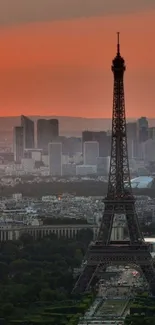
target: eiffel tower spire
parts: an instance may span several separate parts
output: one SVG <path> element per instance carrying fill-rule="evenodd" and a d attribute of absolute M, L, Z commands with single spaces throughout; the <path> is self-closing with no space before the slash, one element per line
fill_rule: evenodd
<path fill-rule="evenodd" d="M 117 56 L 121 55 L 120 54 L 120 43 L 119 38 L 120 32 L 117 32 Z"/>

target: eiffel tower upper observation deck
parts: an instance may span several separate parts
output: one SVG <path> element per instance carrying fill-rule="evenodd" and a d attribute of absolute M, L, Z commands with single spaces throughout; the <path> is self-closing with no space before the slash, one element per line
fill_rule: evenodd
<path fill-rule="evenodd" d="M 112 122 L 111 160 L 110 165 L 108 187 L 107 195 L 105 199 L 105 207 L 98 235 L 97 241 L 89 246 L 87 254 L 84 268 L 74 287 L 73 292 L 83 292 L 94 284 L 101 269 L 106 269 L 107 266 L 112 263 L 123 264 L 133 264 L 139 266 L 147 281 L 150 287 L 151 292 L 155 295 L 155 273 L 149 245 L 144 242 L 144 239 L 140 229 L 137 214 L 135 208 L 135 201 L 132 193 L 129 168 L 127 144 L 126 123 L 125 111 L 124 88 L 124 73 L 126 69 L 125 62 L 120 53 L 119 33 L 117 33 L 117 53 L 112 63 L 112 70 L 114 78 L 113 103 Z M 128 229 L 129 237 L 129 241 L 111 242 L 111 235 L 114 218 L 119 214 L 125 215 Z"/>

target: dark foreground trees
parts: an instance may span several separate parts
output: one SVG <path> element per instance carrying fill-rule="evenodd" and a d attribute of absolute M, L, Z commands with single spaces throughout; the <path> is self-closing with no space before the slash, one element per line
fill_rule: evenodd
<path fill-rule="evenodd" d="M 62 306 L 64 305 L 66 315 L 74 313 L 81 314 L 85 307 L 86 303 L 84 301 L 84 307 L 77 307 L 81 303 L 70 297 L 74 281 L 73 274 L 73 269 L 78 267 L 86 250 L 88 242 L 91 238 L 90 230 L 87 232 L 79 234 L 76 240 L 59 239 L 54 235 L 35 241 L 30 235 L 24 234 L 19 241 L 5 242 L 0 244 L 0 318 L 5 320 L 7 324 L 58 324 L 63 324 L 58 320 L 62 320 Z M 66 316 L 67 322 L 70 320 Z M 50 323 L 46 321 L 50 318 Z"/>
<path fill-rule="evenodd" d="M 135 298 L 130 308 L 130 314 L 128 315 L 127 316 L 125 320 L 125 325 L 155 325 L 155 297 L 152 297 L 148 295 L 149 294 L 144 292 L 136 297 Z"/>

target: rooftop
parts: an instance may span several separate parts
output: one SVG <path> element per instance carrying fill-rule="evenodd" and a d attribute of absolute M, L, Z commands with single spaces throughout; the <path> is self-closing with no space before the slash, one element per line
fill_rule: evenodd
<path fill-rule="evenodd" d="M 154 180 L 154 178 L 150 176 L 140 176 L 131 180 L 131 184 L 132 188 L 151 188 Z"/>

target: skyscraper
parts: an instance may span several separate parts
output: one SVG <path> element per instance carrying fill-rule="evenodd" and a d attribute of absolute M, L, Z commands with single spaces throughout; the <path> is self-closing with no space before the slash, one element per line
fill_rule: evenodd
<path fill-rule="evenodd" d="M 53 142 L 48 144 L 48 148 L 49 164 L 49 174 L 52 176 L 61 176 L 62 174 L 62 143 L 55 143 Z"/>
<path fill-rule="evenodd" d="M 103 131 L 83 131 L 82 134 L 82 145 L 84 150 L 84 145 L 83 147 L 84 142 L 86 142 L 93 141 L 98 142 L 99 146 L 99 156 L 102 157 L 106 157 L 110 155 L 110 148 L 111 140 L 111 136 L 107 135 L 107 132 Z"/>
<path fill-rule="evenodd" d="M 99 156 L 102 157 L 106 157 L 110 155 L 111 136 L 107 134 L 108 133 L 104 131 L 100 131 L 98 132 L 93 132 L 93 141 L 97 141 L 99 145 Z"/>
<path fill-rule="evenodd" d="M 99 143 L 96 141 L 86 141 L 88 142 L 84 142 L 84 165 L 97 165 L 97 159 L 99 156 Z"/>
<path fill-rule="evenodd" d="M 150 127 L 148 130 L 148 138 L 154 140 L 155 140 L 155 127 Z"/>
<path fill-rule="evenodd" d="M 127 137 L 128 151 L 128 155 L 130 159 L 133 158 L 137 157 L 138 155 L 138 127 L 137 122 L 130 122 L 128 123 L 127 124 Z"/>
<path fill-rule="evenodd" d="M 138 122 L 138 138 L 140 143 L 143 142 L 144 142 L 148 140 L 148 121 L 146 117 L 140 117 L 142 118 L 138 119 L 137 124 Z"/>
<path fill-rule="evenodd" d="M 47 151 L 48 147 L 48 144 L 52 141 L 56 139 L 59 135 L 59 123 L 57 119 L 48 119 L 50 120 L 44 119 L 39 119 L 37 122 L 37 147 L 41 149 L 43 149 Z"/>
<path fill-rule="evenodd" d="M 14 128 L 13 139 L 13 147 L 14 157 L 14 161 L 18 163 L 21 163 L 21 159 L 23 158 L 24 149 L 23 142 L 23 127 L 19 126 L 18 126 Z"/>
<path fill-rule="evenodd" d="M 93 141 L 93 131 L 83 131 L 82 134 L 82 142 L 85 143 L 83 142 Z"/>
<path fill-rule="evenodd" d="M 150 163 L 151 162 L 155 162 L 155 140 L 151 139 L 149 139 L 143 143 L 142 146 L 143 158 L 146 164 Z"/>
<path fill-rule="evenodd" d="M 23 115 L 21 117 L 21 125 L 23 128 L 23 137 L 24 149 L 30 149 L 34 148 L 34 122 L 30 119 L 27 117 Z"/>

